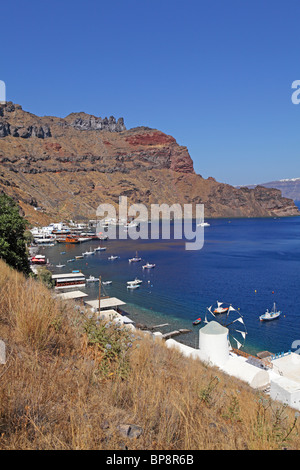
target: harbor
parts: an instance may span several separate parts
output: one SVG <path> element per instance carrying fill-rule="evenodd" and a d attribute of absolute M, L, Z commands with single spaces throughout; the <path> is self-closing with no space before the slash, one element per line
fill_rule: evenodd
<path fill-rule="evenodd" d="M 298 402 L 297 388 L 298 356 L 291 346 L 300 333 L 298 322 L 292 330 L 290 326 L 293 321 L 292 300 L 296 294 L 292 289 L 286 290 L 285 283 L 294 286 L 289 270 L 286 271 L 286 278 L 278 277 L 276 269 L 267 277 L 264 260 L 253 250 L 251 239 L 256 236 L 258 227 L 268 242 L 265 258 L 279 261 L 283 258 L 278 248 L 278 241 L 286 227 L 293 233 L 298 229 L 299 219 L 243 221 L 210 221 L 205 247 L 197 253 L 186 252 L 178 240 L 103 240 L 91 238 L 87 245 L 69 243 L 46 246 L 38 245 L 39 259 L 46 260 L 47 269 L 51 271 L 57 294 L 62 299 L 79 303 L 97 318 L 124 324 L 129 328 L 143 330 L 179 349 L 184 354 L 210 362 L 230 374 L 248 382 L 254 388 L 260 388 L 279 399 L 287 395 L 289 402 Z M 219 322 L 227 316 L 232 304 L 247 328 L 246 340 L 240 337 L 223 356 L 228 358 L 222 365 L 212 357 L 201 353 L 199 338 L 204 328 L 215 320 Z M 279 231 L 274 242 L 276 257 L 271 251 L 269 257 L 269 238 L 266 234 L 270 227 Z M 268 313 L 275 309 L 281 314 L 275 316 L 276 321 L 270 321 Z M 205 320 L 207 312 L 213 315 L 208 324 Z M 147 264 L 155 265 L 155 269 L 142 269 Z M 251 276 L 245 277 L 245 267 L 251 271 Z M 246 244 L 239 239 L 247 234 Z M 239 265 L 243 269 L 244 275 L 240 276 Z M 295 250 L 295 244 L 291 243 L 291 250 Z M 226 302 L 217 301 L 216 296 Z M 107 249 L 99 250 L 100 245 Z M 238 275 L 234 277 L 234 268 Z"/>

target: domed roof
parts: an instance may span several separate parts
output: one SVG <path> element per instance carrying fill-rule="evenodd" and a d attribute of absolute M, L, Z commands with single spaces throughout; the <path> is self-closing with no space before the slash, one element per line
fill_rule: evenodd
<path fill-rule="evenodd" d="M 204 327 L 200 329 L 200 332 L 205 334 L 212 335 L 217 335 L 226 334 L 228 333 L 228 329 L 224 327 L 219 323 L 215 321 L 212 321 L 208 323 Z"/>

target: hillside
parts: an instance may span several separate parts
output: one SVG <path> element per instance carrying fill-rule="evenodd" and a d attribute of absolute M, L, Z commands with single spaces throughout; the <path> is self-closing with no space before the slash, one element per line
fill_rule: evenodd
<path fill-rule="evenodd" d="M 300 201 L 300 178 L 294 178 L 290 179 L 285 179 L 263 183 L 259 185 L 268 188 L 273 188 L 277 189 L 281 191 L 283 197 L 289 198 L 295 201 Z M 255 188 L 255 185 L 249 185 L 248 188 Z"/>
<path fill-rule="evenodd" d="M 299 449 L 299 426 L 294 411 L 271 401 L 260 392 L 255 392 L 244 383 L 223 374 L 217 369 L 211 368 L 197 360 L 187 359 L 174 349 L 168 349 L 161 340 L 150 337 L 139 331 L 131 331 L 88 319 L 83 309 L 81 314 L 73 305 L 54 298 L 52 292 L 35 280 L 26 278 L 11 269 L 0 260 L 0 337 L 6 346 L 6 364 L 0 364 L 0 450 L 192 450 Z"/>
<path fill-rule="evenodd" d="M 48 116 L 40 117 L 23 110 L 21 106 L 8 102 L 0 107 L 0 189 L 18 201 L 26 217 L 33 223 L 42 223 L 52 220 L 86 217 L 93 217 L 99 204 L 103 202 L 117 204 L 121 195 L 127 195 L 130 203 L 143 203 L 148 206 L 152 203 L 180 203 L 205 204 L 205 217 L 259 217 L 300 215 L 292 200 L 281 197 L 280 191 L 259 186 L 254 189 L 243 188 L 239 189 L 226 184 L 219 183 L 212 177 L 205 179 L 195 173 L 192 160 L 186 147 L 180 146 L 173 137 L 158 130 L 141 127 L 126 130 L 123 118 L 102 118 L 81 113 L 72 113 L 64 118 Z M 35 211 L 38 206 L 43 211 Z"/>

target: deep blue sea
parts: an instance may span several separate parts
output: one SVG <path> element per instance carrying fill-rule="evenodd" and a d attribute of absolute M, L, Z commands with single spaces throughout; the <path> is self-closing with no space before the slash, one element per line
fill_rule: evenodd
<path fill-rule="evenodd" d="M 95 240 L 74 246 L 61 244 L 40 249 L 53 264 L 52 271 L 58 273 L 70 272 L 74 269 L 79 269 L 87 275 L 101 276 L 103 280 L 111 280 L 113 285 L 103 288 L 108 295 L 117 297 L 126 302 L 125 309 L 134 321 L 151 326 L 163 323 L 169 323 L 160 331 L 167 332 L 179 328 L 190 328 L 192 332 L 175 338 L 182 342 L 197 348 L 199 330 L 204 324 L 194 327 L 191 322 L 198 317 L 204 318 L 206 307 L 221 301 L 231 304 L 242 314 L 248 333 L 244 348 L 246 352 L 255 353 L 262 350 L 268 350 L 274 353 L 292 349 L 292 342 L 300 339 L 300 310 L 298 313 L 300 293 L 300 216 L 291 218 L 221 219 L 208 220 L 210 226 L 205 228 L 204 245 L 202 249 L 197 251 L 185 251 L 185 240 L 110 240 L 104 242 L 107 250 L 71 263 L 66 261 L 100 244 Z M 267 323 L 259 321 L 259 316 L 272 307 L 274 301 L 282 312 L 280 319 Z M 98 297 L 98 284 L 89 283 L 84 290 L 92 301 Z M 144 281 L 141 287 L 133 291 L 127 291 L 126 282 L 136 277 Z M 134 256 L 137 250 L 142 259 L 141 263 L 129 263 L 128 259 Z M 143 270 L 141 265 L 148 261 L 157 265 L 152 270 Z M 107 260 L 111 254 L 120 256 L 116 261 Z M 59 269 L 54 266 L 61 262 L 67 266 Z"/>

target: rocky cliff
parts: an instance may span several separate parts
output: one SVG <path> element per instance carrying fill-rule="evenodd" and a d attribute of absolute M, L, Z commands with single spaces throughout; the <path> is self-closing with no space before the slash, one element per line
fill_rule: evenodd
<path fill-rule="evenodd" d="M 120 194 L 128 196 L 129 203 L 170 203 L 204 203 L 206 217 L 254 217 L 299 215 L 298 210 L 292 200 L 282 197 L 279 190 L 260 187 L 254 189 L 242 188 L 238 189 L 226 184 L 219 183 L 212 178 L 205 179 L 195 173 L 192 160 L 186 147 L 178 145 L 174 138 L 158 130 L 142 127 L 126 130 L 123 118 L 102 118 L 82 113 L 73 113 L 64 118 L 48 116 L 40 117 L 23 110 L 21 106 L 9 102 L 0 106 L 0 189 L 18 200 L 26 216 L 34 223 L 65 218 L 94 217 L 97 206 L 104 202 L 118 204 Z"/>

